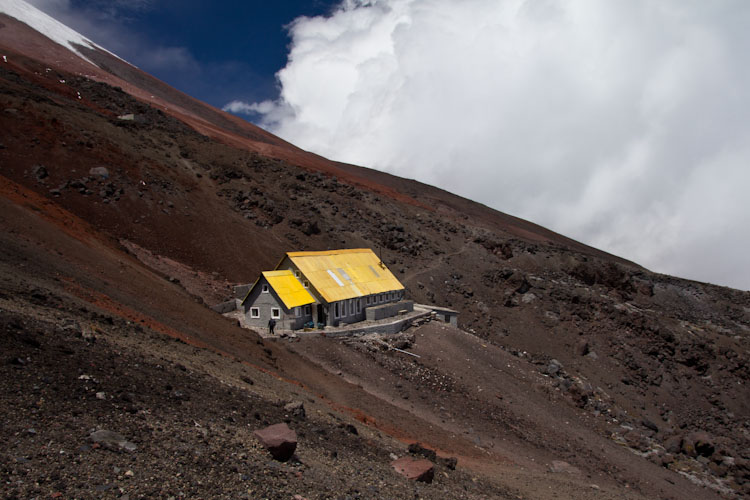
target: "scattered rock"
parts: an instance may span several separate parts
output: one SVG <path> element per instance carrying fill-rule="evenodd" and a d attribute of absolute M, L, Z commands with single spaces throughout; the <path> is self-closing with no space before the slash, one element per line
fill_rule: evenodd
<path fill-rule="evenodd" d="M 112 450 L 136 451 L 137 447 L 134 443 L 127 441 L 124 436 L 116 432 L 103 429 L 101 429 L 91 433 L 89 437 L 90 440 Z"/>
<path fill-rule="evenodd" d="M 582 339 L 577 343 L 576 348 L 576 354 L 580 356 L 584 356 L 588 354 L 590 351 L 590 347 L 589 343 L 587 339 Z"/>
<path fill-rule="evenodd" d="M 415 459 L 408 457 L 403 457 L 392 462 L 391 465 L 398 473 L 404 476 L 408 479 L 422 482 L 431 483 L 434 477 L 434 467 L 433 463 L 425 459 Z"/>
<path fill-rule="evenodd" d="M 408 446 L 408 452 L 412 454 L 422 456 L 430 460 L 435 461 L 437 458 L 436 451 L 426 448 L 417 442 L 418 443 L 413 443 Z"/>
<path fill-rule="evenodd" d="M 555 460 L 551 462 L 550 471 L 554 473 L 559 473 L 580 474 L 580 469 L 564 461 Z"/>
<path fill-rule="evenodd" d="M 303 419 L 305 418 L 306 414 L 303 402 L 299 401 L 295 401 L 289 403 L 284 406 L 284 410 L 291 416 Z"/>
<path fill-rule="evenodd" d="M 651 420 L 644 418 L 641 422 L 642 425 L 648 429 L 649 429 L 655 432 L 659 432 L 659 427 L 654 423 Z"/>
<path fill-rule="evenodd" d="M 106 179 L 110 176 L 109 170 L 105 167 L 94 167 L 89 170 L 89 174 L 93 176 L 98 176 L 102 178 L 102 179 Z"/>
<path fill-rule="evenodd" d="M 682 442 L 681 438 L 678 436 L 673 436 L 664 441 L 663 445 L 666 451 L 670 454 L 677 454 L 681 452 L 681 448 Z"/>
<path fill-rule="evenodd" d="M 527 304 L 532 302 L 537 298 L 535 294 L 531 293 L 525 293 L 521 299 L 522 304 Z"/>
<path fill-rule="evenodd" d="M 290 459 L 293 455 L 297 446 L 297 437 L 296 432 L 288 427 L 286 423 L 278 423 L 253 432 L 254 435 L 263 446 L 270 452 L 274 459 L 284 462 Z"/>
<path fill-rule="evenodd" d="M 445 458 L 438 458 L 439 461 L 447 468 L 451 470 L 455 470 L 457 465 L 458 461 L 456 457 L 447 457 Z"/>
<path fill-rule="evenodd" d="M 551 376 L 553 376 L 557 375 L 562 367 L 561 363 L 557 360 L 556 359 L 552 359 L 547 366 L 545 370 L 545 373 Z"/>
<path fill-rule="evenodd" d="M 694 451 L 698 456 L 709 457 L 715 452 L 715 446 L 713 438 L 705 432 L 696 432 L 689 435 L 686 440 L 687 441 L 692 444 Z"/>
<path fill-rule="evenodd" d="M 631 430 L 625 434 L 624 438 L 627 444 L 632 448 L 639 451 L 644 452 L 648 451 L 650 449 L 650 445 L 647 439 L 639 431 Z"/>
<path fill-rule="evenodd" d="M 358 432 L 357 427 L 351 424 L 346 424 L 342 426 L 350 433 L 354 435 L 358 435 Z"/>
<path fill-rule="evenodd" d="M 32 171 L 38 181 L 40 181 L 44 179 L 49 175 L 47 170 L 45 166 L 40 164 L 38 164 L 33 166 Z"/>

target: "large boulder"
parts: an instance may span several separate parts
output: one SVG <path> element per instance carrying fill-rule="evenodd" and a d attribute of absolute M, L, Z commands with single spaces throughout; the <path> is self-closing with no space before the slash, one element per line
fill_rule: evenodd
<path fill-rule="evenodd" d="M 428 483 L 432 482 L 434 475 L 434 464 L 428 460 L 422 459 L 415 459 L 408 457 L 403 457 L 392 462 L 391 466 L 400 474 L 411 480 L 420 481 Z"/>
<path fill-rule="evenodd" d="M 672 455 L 679 454 L 682 450 L 682 441 L 681 437 L 677 436 L 671 436 L 665 440 L 663 445 L 667 453 L 674 454 Z"/>
<path fill-rule="evenodd" d="M 700 456 L 709 457 L 715 452 L 715 446 L 713 438 L 705 432 L 694 432 L 689 435 L 689 439 L 693 442 L 695 453 Z"/>
<path fill-rule="evenodd" d="M 284 462 L 290 459 L 296 450 L 297 440 L 296 432 L 288 427 L 286 423 L 279 423 L 265 428 L 254 431 L 254 435 L 263 446 L 270 452 L 274 459 Z"/>
<path fill-rule="evenodd" d="M 686 455 L 694 458 L 700 456 L 709 457 L 715 452 L 715 446 L 713 438 L 705 432 L 699 431 L 697 432 L 693 432 L 683 438 L 681 444 L 681 452 Z"/>

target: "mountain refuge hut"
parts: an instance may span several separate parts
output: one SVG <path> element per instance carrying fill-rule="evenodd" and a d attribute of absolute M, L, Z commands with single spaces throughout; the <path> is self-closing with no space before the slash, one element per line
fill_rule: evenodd
<path fill-rule="evenodd" d="M 324 251 L 288 252 L 273 271 L 262 272 L 241 303 L 246 325 L 252 328 L 265 328 L 271 318 L 275 320 L 279 329 L 290 330 L 341 326 L 366 320 L 377 320 L 397 315 L 411 304 L 402 303 L 405 288 L 371 249 L 341 249 Z"/>

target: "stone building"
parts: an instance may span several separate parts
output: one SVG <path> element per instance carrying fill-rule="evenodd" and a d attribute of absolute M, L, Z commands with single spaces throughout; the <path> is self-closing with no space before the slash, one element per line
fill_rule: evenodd
<path fill-rule="evenodd" d="M 354 323 L 367 319 L 377 319 L 398 314 L 401 309 L 399 304 L 404 296 L 404 287 L 371 249 L 344 249 L 323 251 L 288 252 L 273 271 L 263 272 L 242 301 L 242 305 L 247 325 L 251 327 L 266 327 L 270 318 L 277 320 L 277 328 L 292 330 L 308 327 L 337 326 Z"/>

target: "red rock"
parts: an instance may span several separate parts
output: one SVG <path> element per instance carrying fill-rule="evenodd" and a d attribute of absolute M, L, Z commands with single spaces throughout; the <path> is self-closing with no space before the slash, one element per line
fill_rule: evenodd
<path fill-rule="evenodd" d="M 258 430 L 254 431 L 254 435 L 259 441 L 271 454 L 275 459 L 283 462 L 289 460 L 295 452 L 297 444 L 297 439 L 296 432 L 288 427 L 286 423 L 280 423 Z"/>
<path fill-rule="evenodd" d="M 392 462 L 391 466 L 400 474 L 411 480 L 422 481 L 422 482 L 431 483 L 434 476 L 434 464 L 428 460 L 422 459 L 417 460 L 409 457 L 403 457 Z"/>

